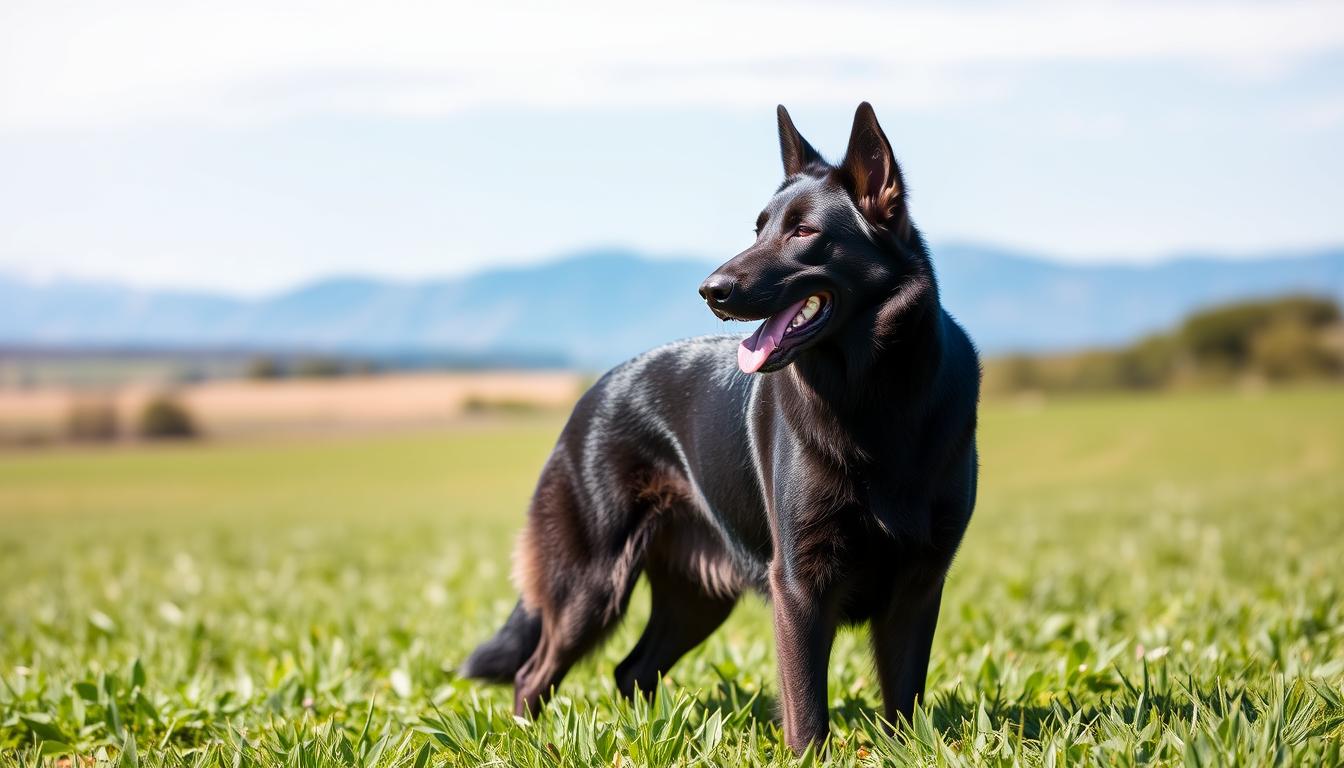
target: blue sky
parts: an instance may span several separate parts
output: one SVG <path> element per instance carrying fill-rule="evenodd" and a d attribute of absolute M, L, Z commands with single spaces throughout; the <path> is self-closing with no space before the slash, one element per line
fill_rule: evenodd
<path fill-rule="evenodd" d="M 100 6 L 10 2 L 0 8 L 0 269 L 38 276 L 102 277 L 140 284 L 263 293 L 331 272 L 421 277 L 537 260 L 594 245 L 627 245 L 655 254 L 726 258 L 747 244 L 755 214 L 780 178 L 772 105 L 785 102 L 804 134 L 829 157 L 841 154 L 855 103 L 872 101 L 906 171 L 915 218 L 932 241 L 987 241 L 1073 260 L 1150 259 L 1186 250 L 1238 253 L 1344 243 L 1344 5 L 1335 2 L 934 4 L 676 3 L 660 12 L 632 4 L 280 4 L 242 0 L 234 3 L 134 2 Z"/>

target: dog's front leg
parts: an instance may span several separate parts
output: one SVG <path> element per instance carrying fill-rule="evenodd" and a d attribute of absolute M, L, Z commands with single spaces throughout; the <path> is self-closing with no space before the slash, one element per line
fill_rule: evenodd
<path fill-rule="evenodd" d="M 794 751 L 800 753 L 813 744 L 820 746 L 828 734 L 829 718 L 827 703 L 827 668 L 836 625 L 833 609 L 813 587 L 785 573 L 781 567 L 771 567 L 772 599 L 785 740 Z"/>
<path fill-rule="evenodd" d="M 938 619 L 942 588 L 941 583 L 925 598 L 908 603 L 902 602 L 890 607 L 886 613 L 873 619 L 870 632 L 876 667 L 884 701 L 885 718 L 892 727 L 911 722 L 915 706 L 923 703 L 932 642 Z"/>

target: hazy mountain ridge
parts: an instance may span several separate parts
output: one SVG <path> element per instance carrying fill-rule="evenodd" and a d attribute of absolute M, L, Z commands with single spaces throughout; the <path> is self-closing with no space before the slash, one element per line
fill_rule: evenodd
<path fill-rule="evenodd" d="M 40 284 L 0 274 L 0 344 L 91 345 L 243 346 L 355 350 L 435 350 L 475 353 L 503 350 L 560 355 L 583 367 L 608 365 L 661 342 L 702 333 L 748 331 L 747 324 L 721 324 L 704 307 L 695 289 L 716 263 L 702 259 L 646 259 L 629 250 L 589 251 L 535 266 L 488 270 L 461 278 L 397 281 L 352 276 L 320 280 L 266 298 L 244 299 L 195 291 L 147 291 L 108 283 L 60 280 Z M 1344 299 L 1344 248 L 1266 255 L 1251 259 L 1179 258 L 1148 265 L 1077 265 L 1046 260 L 987 246 L 947 244 L 933 251 L 945 306 L 965 325 L 984 352 L 1051 349 L 1120 342 L 1171 324 L 1193 308 L 1233 298 L 1299 290 Z"/>

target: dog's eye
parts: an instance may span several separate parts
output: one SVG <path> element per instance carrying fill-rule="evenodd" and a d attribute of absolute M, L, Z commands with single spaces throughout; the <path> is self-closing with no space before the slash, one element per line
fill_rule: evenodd
<path fill-rule="evenodd" d="M 793 234 L 797 237 L 808 237 L 819 233 L 819 230 L 805 225 L 798 225 L 795 229 Z"/>

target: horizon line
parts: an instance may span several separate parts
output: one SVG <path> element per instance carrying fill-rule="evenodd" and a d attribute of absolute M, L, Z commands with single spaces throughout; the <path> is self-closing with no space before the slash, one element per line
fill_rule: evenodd
<path fill-rule="evenodd" d="M 689 253 L 660 252 L 634 246 L 614 244 L 595 244 L 589 246 L 560 250 L 536 259 L 515 261 L 507 260 L 495 265 L 478 266 L 459 272 L 450 271 L 415 274 L 388 274 L 340 270 L 318 273 L 272 287 L 252 291 L 230 288 L 215 288 L 168 282 L 129 280 L 113 276 L 65 271 L 37 274 L 21 266 L 0 263 L 0 278 L 24 282 L 35 287 L 63 284 L 117 288 L 148 293 L 194 294 L 245 301 L 261 301 L 290 294 L 317 285 L 338 282 L 368 282 L 392 286 L 461 281 L 491 273 L 522 272 L 610 255 L 641 262 L 703 262 L 710 266 L 726 258 Z M 975 239 L 950 238 L 930 245 L 936 267 L 940 249 L 978 249 L 993 252 L 999 256 L 1069 268 L 1114 268 L 1151 269 L 1178 262 L 1216 262 L 1243 263 L 1267 260 L 1313 258 L 1344 251 L 1344 242 L 1262 248 L 1240 251 L 1205 248 L 1179 248 L 1152 255 L 1115 255 L 1089 259 L 1072 259 L 1058 254 Z"/>

